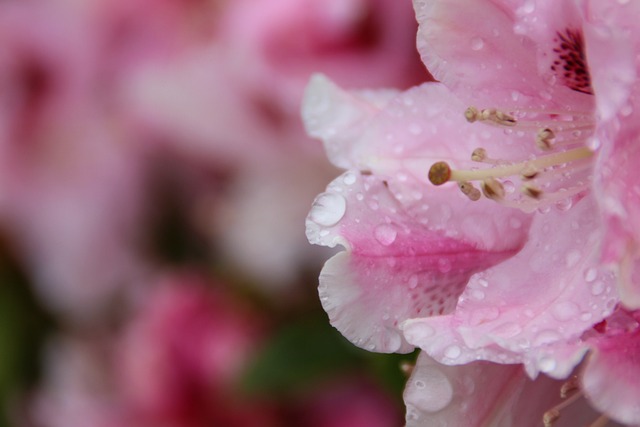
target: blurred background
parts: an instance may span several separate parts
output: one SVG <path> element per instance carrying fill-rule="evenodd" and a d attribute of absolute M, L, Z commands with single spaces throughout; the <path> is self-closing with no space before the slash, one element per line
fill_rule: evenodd
<path fill-rule="evenodd" d="M 405 378 L 399 366 L 415 356 L 377 355 L 357 349 L 331 327 L 317 297 L 317 275 L 330 252 L 307 244 L 303 221 L 314 198 L 338 172 L 327 161 L 320 143 L 306 137 L 299 117 L 300 99 L 312 72 L 322 72 L 346 88 L 405 88 L 429 79 L 415 49 L 416 22 L 410 0 L 0 0 L 0 426 L 59 427 L 283 427 L 393 427 L 403 425 L 402 391 Z"/>

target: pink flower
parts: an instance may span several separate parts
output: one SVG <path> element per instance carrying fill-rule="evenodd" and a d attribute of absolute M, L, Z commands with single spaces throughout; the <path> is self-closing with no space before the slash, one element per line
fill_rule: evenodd
<path fill-rule="evenodd" d="M 353 377 L 347 377 L 314 387 L 298 404 L 297 415 L 287 425 L 310 427 L 394 427 L 399 425 L 401 418 L 401 414 L 391 397 L 370 381 L 363 378 Z"/>
<path fill-rule="evenodd" d="M 141 154 L 132 135 L 123 133 L 117 117 L 105 107 L 111 99 L 96 97 L 97 93 L 108 92 L 109 82 L 102 80 L 97 36 L 78 13 L 65 4 L 3 2 L 0 6 L 0 37 L 3 41 L 3 52 L 0 58 L 0 220 L 46 303 L 56 311 L 85 318 L 96 317 L 115 288 L 143 270 L 134 244 L 141 204 Z"/>
<path fill-rule="evenodd" d="M 603 360 L 620 360 L 630 367 L 638 357 L 634 344 L 636 323 L 629 323 L 625 333 L 590 338 L 592 326 L 613 315 L 620 298 L 613 288 L 620 277 L 623 303 L 634 308 L 638 282 L 635 275 L 637 207 L 632 166 L 637 156 L 637 122 L 634 118 L 640 9 L 636 5 L 589 2 L 506 2 L 477 0 L 414 2 L 419 23 L 418 45 L 425 63 L 439 83 L 428 83 L 403 93 L 389 91 L 345 93 L 320 76 L 311 80 L 303 111 L 309 133 L 323 140 L 331 162 L 349 171 L 332 183 L 316 200 L 307 220 L 307 235 L 312 243 L 348 248 L 327 262 L 320 277 L 320 296 L 334 326 L 359 346 L 380 351 L 408 351 L 416 344 L 441 363 L 462 364 L 481 359 L 502 363 L 524 363 L 532 378 L 541 371 L 557 378 L 566 378 L 590 349 Z M 597 376 L 598 380 L 588 380 L 585 372 L 584 387 L 596 406 L 624 423 L 640 423 L 635 406 L 616 395 L 639 396 L 636 383 Z M 604 372 L 602 366 L 586 364 L 586 372 Z M 631 346 L 628 352 L 620 344 L 628 340 Z M 613 260 L 619 267 L 607 268 Z"/>
<path fill-rule="evenodd" d="M 60 338 L 52 348 L 47 360 L 45 382 L 34 400 L 32 408 L 37 425 L 50 427 L 95 425 L 103 427 L 132 426 L 202 427 L 210 425 L 268 427 L 276 425 L 276 409 L 267 402 L 248 398 L 237 390 L 241 375 L 260 344 L 263 329 L 261 320 L 255 314 L 221 291 L 219 285 L 206 282 L 197 277 L 182 274 L 166 277 L 142 294 L 138 306 L 131 307 L 133 315 L 117 334 L 78 338 Z"/>

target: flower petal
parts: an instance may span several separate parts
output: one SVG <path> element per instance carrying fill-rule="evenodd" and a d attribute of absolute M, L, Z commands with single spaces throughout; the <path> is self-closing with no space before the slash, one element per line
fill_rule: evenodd
<path fill-rule="evenodd" d="M 404 326 L 406 338 L 411 343 L 419 346 L 444 363 L 462 363 L 475 357 L 480 350 L 482 358 L 510 363 L 527 360 L 531 356 L 537 369 L 559 377 L 570 372 L 580 359 L 576 354 L 577 349 L 570 349 L 552 362 L 546 356 L 551 345 L 578 338 L 584 331 L 610 314 L 618 301 L 612 288 L 614 277 L 609 273 L 598 270 L 600 234 L 594 199 L 585 197 L 567 212 L 555 210 L 535 218 L 530 230 L 530 237 L 525 246 L 516 256 L 490 269 L 472 277 L 460 299 L 454 314 L 438 319 L 423 319 L 408 323 Z M 456 361 L 447 356 L 447 340 L 432 342 L 421 330 L 436 331 L 439 337 L 443 335 L 442 328 L 452 328 L 452 342 L 458 346 Z M 554 235 L 553 246 L 548 238 Z M 536 375 L 536 369 L 530 369 L 531 374 Z"/>
<path fill-rule="evenodd" d="M 407 405 L 406 427 L 448 426 L 490 426 L 497 427 L 524 426 L 541 426 L 543 414 L 561 401 L 560 392 L 562 382 L 543 377 L 533 381 L 528 378 L 520 365 L 502 365 L 486 362 L 475 362 L 460 366 L 448 366 L 439 364 L 421 352 L 404 393 L 404 398 Z M 594 417 L 593 412 L 588 410 L 583 403 L 579 410 L 562 416 L 554 426 L 569 426 L 582 425 Z"/>
<path fill-rule="evenodd" d="M 620 334 L 603 337 L 596 341 L 583 375 L 582 381 L 585 392 L 590 399 L 594 407 L 622 423 L 636 425 L 640 424 L 640 330 L 628 334 Z"/>
<path fill-rule="evenodd" d="M 399 336 L 398 325 L 407 318 L 445 313 L 454 308 L 458 297 L 472 274 L 487 268 L 515 253 L 521 246 L 526 235 L 527 217 L 518 210 L 498 208 L 494 215 L 486 215 L 488 209 L 498 206 L 489 201 L 470 202 L 454 188 L 444 191 L 427 192 L 423 185 L 407 179 L 401 183 L 383 180 L 373 175 L 363 175 L 350 170 L 332 182 L 325 193 L 318 196 L 307 220 L 307 235 L 311 243 L 332 246 L 340 244 L 348 249 L 348 253 L 340 253 L 326 263 L 320 277 L 320 299 L 333 324 L 349 339 L 361 347 L 382 352 L 409 351 L 413 349 Z M 514 221 L 523 226 L 520 230 L 511 228 Z M 400 186 L 406 193 L 395 192 Z"/>

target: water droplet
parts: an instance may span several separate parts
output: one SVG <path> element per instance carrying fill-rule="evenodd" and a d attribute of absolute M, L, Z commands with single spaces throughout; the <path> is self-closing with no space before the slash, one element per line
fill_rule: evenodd
<path fill-rule="evenodd" d="M 604 292 L 605 288 L 603 282 L 599 281 L 596 282 L 591 285 L 591 291 L 592 295 L 596 296 L 600 295 Z"/>
<path fill-rule="evenodd" d="M 547 356 L 543 356 L 538 362 L 539 367 L 542 372 L 548 373 L 552 371 L 556 368 L 557 364 L 556 360 L 554 358 Z"/>
<path fill-rule="evenodd" d="M 409 132 L 414 135 L 420 135 L 422 132 L 422 127 L 419 125 L 415 123 L 413 123 L 409 125 Z"/>
<path fill-rule="evenodd" d="M 592 267 L 584 271 L 584 280 L 589 283 L 594 281 L 597 277 L 598 274 L 597 269 Z"/>
<path fill-rule="evenodd" d="M 552 330 L 543 330 L 535 337 L 534 342 L 534 346 L 540 346 L 554 343 L 561 339 L 561 335 L 557 332 Z"/>
<path fill-rule="evenodd" d="M 581 257 L 581 252 L 578 250 L 571 250 L 566 256 L 566 266 L 567 268 L 571 268 L 573 267 L 580 261 Z"/>
<path fill-rule="evenodd" d="M 441 257 L 443 258 L 438 259 L 438 263 L 437 261 L 439 271 L 442 273 L 446 273 L 450 271 L 451 271 L 452 266 L 450 260 L 447 258 Z"/>
<path fill-rule="evenodd" d="M 316 198 L 309 214 L 309 219 L 319 225 L 324 226 L 332 226 L 338 223 L 342 219 L 346 212 L 346 200 L 343 196 L 333 193 L 323 193 Z"/>
<path fill-rule="evenodd" d="M 473 37 L 475 38 L 472 38 L 470 43 L 471 47 L 472 50 L 477 51 L 481 50 L 484 46 L 484 41 L 482 38 L 478 37 Z"/>
<path fill-rule="evenodd" d="M 364 195 L 362 193 L 358 192 L 356 195 L 356 199 L 359 201 L 362 201 L 364 199 Z"/>
<path fill-rule="evenodd" d="M 443 409 L 449 405 L 453 399 L 453 388 L 450 381 L 444 373 L 434 367 L 427 370 L 419 371 L 416 380 L 408 383 L 405 392 L 405 398 L 407 405 L 410 405 L 423 412 L 434 413 Z M 422 384 L 418 388 L 418 382 Z"/>
<path fill-rule="evenodd" d="M 376 210 L 379 208 L 379 204 L 377 200 L 373 199 L 369 199 L 367 202 L 367 204 L 371 210 Z"/>
<path fill-rule="evenodd" d="M 585 321 L 589 321 L 592 317 L 592 313 L 588 312 L 585 312 L 580 315 L 580 320 Z"/>
<path fill-rule="evenodd" d="M 535 10 L 535 3 L 532 1 L 528 1 L 522 6 L 521 11 L 526 14 L 530 14 L 534 12 Z"/>
<path fill-rule="evenodd" d="M 356 181 L 357 177 L 356 176 L 353 172 L 348 172 L 344 175 L 343 180 L 343 182 L 347 185 L 353 185 Z"/>
<path fill-rule="evenodd" d="M 562 301 L 555 304 L 552 309 L 552 313 L 555 318 L 560 321 L 567 321 L 572 319 L 576 317 L 580 310 L 577 304 L 571 301 Z"/>
<path fill-rule="evenodd" d="M 489 283 L 486 279 L 478 279 L 477 282 L 480 286 L 485 287 L 485 288 L 488 287 Z"/>
<path fill-rule="evenodd" d="M 453 345 L 446 348 L 444 354 L 447 358 L 454 359 L 458 358 L 461 354 L 462 352 L 460 348 L 456 345 Z"/>
<path fill-rule="evenodd" d="M 393 225 L 387 224 L 382 224 L 375 228 L 374 235 L 377 241 L 384 246 L 388 246 L 392 244 L 396 239 L 397 235 L 397 231 Z"/>
<path fill-rule="evenodd" d="M 417 275 L 416 274 L 412 274 L 408 280 L 408 285 L 410 289 L 414 289 L 417 287 L 419 280 Z"/>
<path fill-rule="evenodd" d="M 564 212 L 570 210 L 573 205 L 573 200 L 570 196 L 568 198 L 558 201 L 555 206 L 559 210 Z"/>
<path fill-rule="evenodd" d="M 594 136 L 588 140 L 586 144 L 588 148 L 592 150 L 593 151 L 595 151 L 599 149 L 601 145 L 601 143 L 600 139 L 595 136 Z"/>
<path fill-rule="evenodd" d="M 485 294 L 483 291 L 479 290 L 474 290 L 471 292 L 473 298 L 479 301 L 484 299 L 485 298 Z"/>
<path fill-rule="evenodd" d="M 517 101 L 519 98 L 521 94 L 520 92 L 516 91 L 512 91 L 511 93 L 511 97 L 513 101 Z"/>

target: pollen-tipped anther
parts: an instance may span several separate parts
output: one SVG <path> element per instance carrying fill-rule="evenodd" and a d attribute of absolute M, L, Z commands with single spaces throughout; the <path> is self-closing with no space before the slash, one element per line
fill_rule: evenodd
<path fill-rule="evenodd" d="M 473 123 L 479 119 L 479 110 L 475 107 L 471 106 L 466 109 L 464 114 L 466 119 L 469 123 Z"/>
<path fill-rule="evenodd" d="M 536 187 L 532 185 L 526 184 L 521 187 L 521 192 L 525 195 L 534 199 L 539 199 L 542 197 L 543 191 L 537 187 Z"/>
<path fill-rule="evenodd" d="M 485 196 L 490 199 L 495 200 L 502 200 L 505 195 L 505 191 L 503 185 L 497 180 L 493 178 L 487 178 L 482 183 L 482 191 Z"/>
<path fill-rule="evenodd" d="M 555 409 L 552 409 L 544 413 L 543 418 L 543 423 L 544 427 L 552 427 L 555 422 L 560 418 L 560 411 Z"/>
<path fill-rule="evenodd" d="M 555 134 L 552 130 L 548 128 L 544 128 L 539 130 L 536 135 L 536 146 L 540 149 L 546 151 L 552 149 L 555 138 Z"/>
<path fill-rule="evenodd" d="M 531 180 L 537 177 L 539 173 L 538 169 L 537 169 L 532 165 L 529 164 L 521 171 L 520 175 L 523 180 Z"/>
<path fill-rule="evenodd" d="M 434 185 L 438 186 L 443 184 L 449 181 L 451 177 L 451 167 L 445 162 L 441 161 L 433 164 L 430 169 L 428 174 L 428 178 L 430 182 Z"/>
<path fill-rule="evenodd" d="M 481 197 L 481 191 L 476 188 L 469 182 L 463 181 L 464 182 L 459 182 L 458 185 L 462 193 L 466 195 L 471 201 L 476 201 L 480 199 Z"/>
<path fill-rule="evenodd" d="M 487 157 L 487 153 L 485 149 L 480 147 L 475 149 L 474 149 L 471 156 L 471 160 L 476 162 L 480 162 L 484 161 Z"/>
<path fill-rule="evenodd" d="M 572 393 L 578 390 L 579 390 L 579 381 L 578 376 L 575 375 L 570 378 L 561 386 L 560 393 L 561 398 L 565 399 L 566 398 Z"/>

